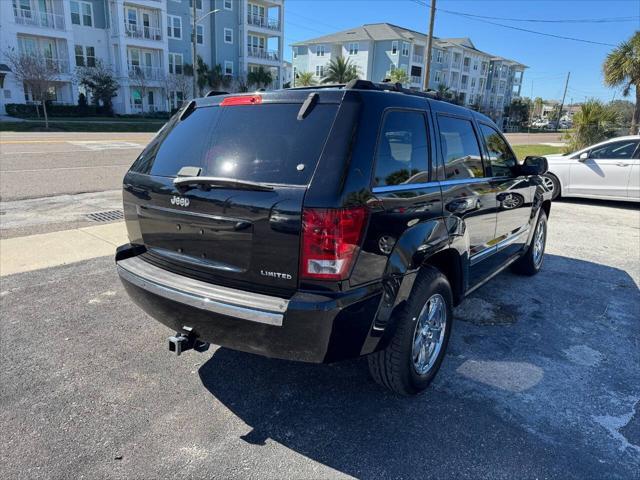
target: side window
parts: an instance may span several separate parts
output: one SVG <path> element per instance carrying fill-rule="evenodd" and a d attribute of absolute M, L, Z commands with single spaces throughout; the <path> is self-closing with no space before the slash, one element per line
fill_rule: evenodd
<path fill-rule="evenodd" d="M 589 158 L 600 159 L 631 159 L 638 144 L 638 142 L 634 140 L 627 140 L 629 141 L 614 142 L 598 148 L 592 149 L 589 154 Z"/>
<path fill-rule="evenodd" d="M 517 164 L 516 158 L 509 146 L 501 136 L 494 128 L 480 123 L 480 128 L 486 144 L 488 151 L 491 168 L 491 175 L 498 177 L 507 177 L 513 175 L 513 169 Z"/>
<path fill-rule="evenodd" d="M 427 182 L 429 176 L 428 147 L 425 117 L 421 112 L 407 111 L 390 111 L 384 116 L 383 125 L 378 142 L 375 163 L 375 171 L 374 186 L 392 185 Z"/>
<path fill-rule="evenodd" d="M 442 115 L 438 116 L 438 122 L 440 133 L 440 139 L 445 168 L 446 180 L 484 177 L 483 167 L 478 140 L 471 121 Z"/>

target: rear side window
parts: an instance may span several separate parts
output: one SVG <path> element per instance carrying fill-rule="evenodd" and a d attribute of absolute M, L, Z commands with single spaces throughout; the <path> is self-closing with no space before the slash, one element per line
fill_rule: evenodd
<path fill-rule="evenodd" d="M 472 124 L 469 120 L 440 115 L 438 118 L 438 122 L 442 152 L 445 165 L 445 171 L 446 179 L 460 179 L 480 177 L 484 176 L 483 166 L 480 151 L 479 144 Z"/>
<path fill-rule="evenodd" d="M 394 110 L 389 112 L 384 116 L 383 125 L 378 142 L 375 163 L 375 169 L 374 186 L 382 186 L 424 182 L 428 181 L 428 168 L 427 137 L 425 117 L 422 113 L 413 111 L 398 111 Z"/>
<path fill-rule="evenodd" d="M 202 167 L 201 176 L 211 176 L 280 184 L 303 185 L 308 183 L 315 168 L 337 112 L 337 105 L 318 104 L 304 120 L 296 119 L 301 104 L 264 104 L 247 106 L 204 107 L 198 108 L 181 121 L 177 121 L 151 143 L 134 165 L 132 170 L 159 176 L 174 177 L 183 166 Z"/>
<path fill-rule="evenodd" d="M 589 158 L 600 159 L 631 159 L 638 144 L 638 142 L 634 140 L 626 140 L 628 141 L 614 142 L 598 148 L 592 149 L 589 154 Z"/>
<path fill-rule="evenodd" d="M 498 132 L 494 128 L 484 124 L 480 124 L 481 131 L 487 146 L 491 168 L 491 175 L 498 177 L 507 177 L 513 175 L 513 169 L 517 163 L 516 157 L 505 141 Z"/>

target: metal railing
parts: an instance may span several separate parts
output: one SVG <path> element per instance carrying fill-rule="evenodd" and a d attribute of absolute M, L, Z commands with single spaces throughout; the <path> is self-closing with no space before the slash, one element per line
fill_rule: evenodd
<path fill-rule="evenodd" d="M 417 54 L 413 54 L 412 59 L 414 63 L 423 63 L 424 61 L 424 56 L 422 55 Z"/>
<path fill-rule="evenodd" d="M 280 24 L 279 20 L 266 17 L 262 15 L 248 14 L 247 17 L 247 21 L 249 25 L 257 26 L 263 28 L 271 30 L 280 30 Z"/>
<path fill-rule="evenodd" d="M 469 72 L 470 70 L 470 65 L 463 65 L 463 72 Z"/>
<path fill-rule="evenodd" d="M 266 60 L 275 61 L 279 61 L 279 55 L 277 51 L 265 50 L 267 49 L 256 47 L 252 47 L 250 46 L 247 53 L 249 57 L 257 58 Z"/>
<path fill-rule="evenodd" d="M 460 61 L 456 62 L 454 61 L 453 63 L 452 61 L 451 68 L 460 69 L 461 63 Z"/>
<path fill-rule="evenodd" d="M 63 30 L 65 29 L 64 15 L 46 12 L 42 12 L 38 10 L 27 10 L 13 7 L 15 22 L 22 25 L 26 25 Z"/>
<path fill-rule="evenodd" d="M 128 72 L 129 78 L 133 79 L 137 79 L 142 78 L 146 80 L 162 80 L 164 77 L 164 73 L 162 67 L 148 66 L 142 66 L 128 64 Z"/>
<path fill-rule="evenodd" d="M 410 76 L 410 82 L 413 84 L 421 84 L 421 77 L 419 76 Z"/>
<path fill-rule="evenodd" d="M 139 39 L 158 40 L 162 40 L 162 29 L 155 27 L 139 25 L 135 25 L 127 23 L 125 23 L 125 33 L 127 37 Z"/>

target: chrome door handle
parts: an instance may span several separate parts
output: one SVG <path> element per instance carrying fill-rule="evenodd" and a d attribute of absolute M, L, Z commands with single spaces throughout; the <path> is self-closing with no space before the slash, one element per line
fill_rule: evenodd
<path fill-rule="evenodd" d="M 625 167 L 629 165 L 629 163 L 619 162 L 617 162 L 616 165 L 621 167 Z"/>

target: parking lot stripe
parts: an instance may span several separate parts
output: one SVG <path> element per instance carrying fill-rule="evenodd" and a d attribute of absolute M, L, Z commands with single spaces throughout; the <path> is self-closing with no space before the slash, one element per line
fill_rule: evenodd
<path fill-rule="evenodd" d="M 114 255 L 116 247 L 128 241 L 124 222 L 118 222 L 109 224 L 14 238 L 0 240 L 0 277 L 20 273 L 82 261 L 102 256 Z"/>

